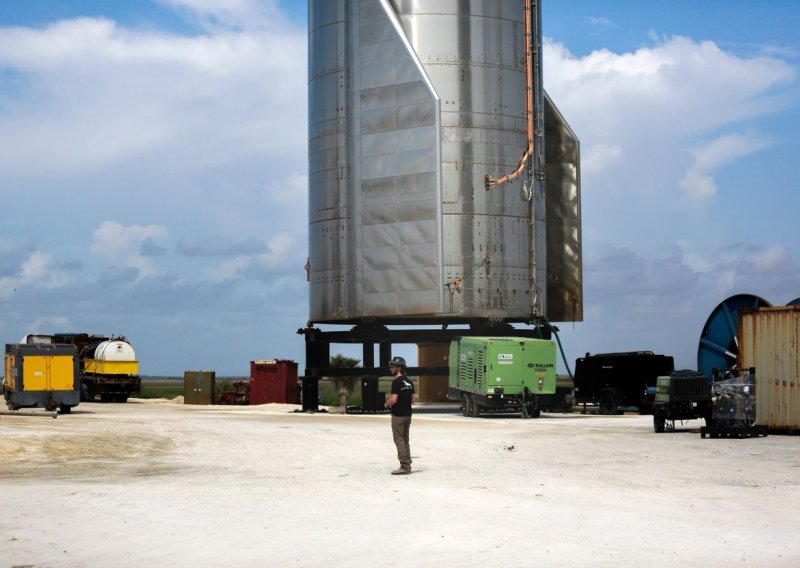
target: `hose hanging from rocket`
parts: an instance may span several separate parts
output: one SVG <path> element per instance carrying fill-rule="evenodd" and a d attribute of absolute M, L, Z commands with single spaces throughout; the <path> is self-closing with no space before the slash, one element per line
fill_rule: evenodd
<path fill-rule="evenodd" d="M 512 172 L 496 179 L 487 174 L 485 178 L 485 189 L 489 191 L 500 185 L 516 178 L 524 171 L 527 161 L 534 152 L 534 99 L 532 38 L 532 0 L 523 0 L 525 17 L 524 33 L 526 48 L 525 66 L 526 78 L 526 124 L 527 146 L 520 158 L 517 168 Z"/>

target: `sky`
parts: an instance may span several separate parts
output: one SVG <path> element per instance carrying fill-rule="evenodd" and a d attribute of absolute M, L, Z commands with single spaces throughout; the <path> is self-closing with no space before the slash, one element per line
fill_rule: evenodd
<path fill-rule="evenodd" d="M 307 324 L 309 297 L 304 268 L 307 253 L 307 8 L 304 0 L 1 0 L 0 13 L 0 339 L 15 344 L 27 333 L 78 332 L 126 335 L 136 350 L 142 375 L 182 375 L 185 370 L 215 370 L 218 376 L 248 376 L 250 360 L 277 358 L 304 362 L 304 340 L 296 331 Z M 650 350 L 675 356 L 677 368 L 694 368 L 703 324 L 718 304 L 733 294 L 752 294 L 780 306 L 800 296 L 797 163 L 800 125 L 800 2 L 736 0 L 675 0 L 671 2 L 544 0 L 544 86 L 581 140 L 584 322 L 557 324 L 569 362 L 587 352 Z"/>

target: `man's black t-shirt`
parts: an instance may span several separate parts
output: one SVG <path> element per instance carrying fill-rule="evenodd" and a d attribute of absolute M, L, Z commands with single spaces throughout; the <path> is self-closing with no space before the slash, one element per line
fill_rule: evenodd
<path fill-rule="evenodd" d="M 412 413 L 412 401 L 415 390 L 412 382 L 405 376 L 396 377 L 392 382 L 391 391 L 391 395 L 398 394 L 397 402 L 391 407 L 391 414 L 395 416 L 410 416 Z"/>

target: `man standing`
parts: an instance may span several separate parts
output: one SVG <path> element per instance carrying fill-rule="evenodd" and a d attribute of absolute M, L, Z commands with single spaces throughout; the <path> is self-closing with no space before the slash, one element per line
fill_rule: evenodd
<path fill-rule="evenodd" d="M 412 404 L 415 392 L 414 386 L 406 375 L 406 360 L 401 357 L 394 357 L 389 363 L 389 369 L 394 378 L 391 388 L 391 396 L 384 406 L 391 409 L 391 427 L 400 465 L 398 469 L 391 471 L 392 475 L 406 475 L 411 473 L 411 458 L 409 442 L 409 433 L 412 415 Z"/>

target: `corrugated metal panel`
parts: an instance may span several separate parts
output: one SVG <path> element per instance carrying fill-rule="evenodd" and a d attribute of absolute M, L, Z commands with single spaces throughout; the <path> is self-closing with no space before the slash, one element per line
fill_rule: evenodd
<path fill-rule="evenodd" d="M 739 364 L 741 368 L 756 367 L 756 424 L 775 429 L 800 429 L 800 306 L 786 307 L 773 307 L 740 311 L 739 332 Z"/>
<path fill-rule="evenodd" d="M 298 364 L 290 360 L 260 360 L 251 362 L 250 389 L 250 404 L 255 405 L 271 403 L 300 404 L 300 398 L 298 386 Z"/>

